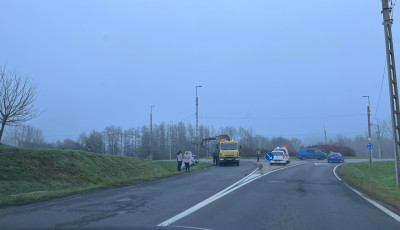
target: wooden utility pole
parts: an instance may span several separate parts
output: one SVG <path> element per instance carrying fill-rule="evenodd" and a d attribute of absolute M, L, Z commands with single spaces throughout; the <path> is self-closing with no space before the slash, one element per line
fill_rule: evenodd
<path fill-rule="evenodd" d="M 396 178 L 397 186 L 400 186 L 399 154 L 400 132 L 399 102 L 397 82 L 395 61 L 393 43 L 391 26 L 393 22 L 390 14 L 392 9 L 389 5 L 389 0 L 382 0 L 382 8 L 383 20 L 385 39 L 386 50 L 387 58 L 386 56 L 387 61 L 389 84 L 390 101 L 393 133 L 394 143 L 395 160 Z"/>

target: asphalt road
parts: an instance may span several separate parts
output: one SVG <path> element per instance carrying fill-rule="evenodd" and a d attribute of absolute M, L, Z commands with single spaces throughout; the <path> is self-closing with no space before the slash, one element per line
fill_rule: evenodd
<path fill-rule="evenodd" d="M 6 208 L 0 209 L 0 229 L 44 229 L 48 228 L 73 229 L 81 228 L 98 229 L 252 229 L 400 229 L 400 223 L 395 220 L 356 194 L 335 177 L 332 171 L 336 164 L 328 164 L 323 161 L 293 161 L 288 167 L 276 166 L 271 167 L 267 164 L 257 165 L 248 160 L 242 161 L 240 167 L 215 167 L 159 180 L 124 187 L 93 192 L 26 206 Z M 158 227 L 156 226 L 167 222 L 168 227 Z M 183 212 L 183 217 L 170 220 Z M 233 184 L 236 185 L 227 190 L 223 190 Z M 242 178 L 246 179 L 236 184 Z M 197 209 L 192 207 L 202 207 Z"/>

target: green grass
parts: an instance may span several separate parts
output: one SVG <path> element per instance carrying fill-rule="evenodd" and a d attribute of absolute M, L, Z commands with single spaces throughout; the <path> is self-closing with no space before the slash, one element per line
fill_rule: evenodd
<path fill-rule="evenodd" d="M 177 163 L 173 161 L 153 161 L 131 157 L 105 155 L 78 151 L 51 149 L 25 149 L 12 147 L 4 145 L 0 145 L 0 205 L 10 205 L 23 204 L 60 197 L 101 188 L 105 188 L 130 184 L 172 176 L 178 174 L 177 169 Z M 211 166 L 211 165 L 203 162 L 191 168 L 191 170 L 197 170 Z"/>
<path fill-rule="evenodd" d="M 369 196 L 373 198 L 382 201 L 400 210 L 400 187 L 396 186 L 396 182 L 395 167 L 394 162 L 374 162 L 371 167 L 367 161 L 362 163 L 348 164 L 343 165 L 338 168 L 338 172 L 339 176 L 346 180 L 348 183 Z"/>
<path fill-rule="evenodd" d="M 364 157 L 356 156 L 352 157 L 348 156 L 345 156 L 345 159 L 370 159 L 368 157 Z"/>

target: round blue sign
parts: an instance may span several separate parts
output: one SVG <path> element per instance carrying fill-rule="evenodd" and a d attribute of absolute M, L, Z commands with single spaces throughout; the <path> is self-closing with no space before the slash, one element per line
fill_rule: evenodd
<path fill-rule="evenodd" d="M 370 149 L 374 148 L 373 147 L 372 143 L 368 143 L 370 144 L 367 144 L 367 148 Z"/>
<path fill-rule="evenodd" d="M 265 154 L 265 156 L 266 160 L 270 161 L 274 159 L 274 155 L 272 153 L 269 153 Z"/>

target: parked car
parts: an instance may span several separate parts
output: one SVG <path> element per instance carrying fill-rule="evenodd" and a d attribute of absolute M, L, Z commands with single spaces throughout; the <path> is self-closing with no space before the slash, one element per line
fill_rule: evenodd
<path fill-rule="evenodd" d="M 343 163 L 344 161 L 344 156 L 340 153 L 336 152 L 333 152 L 329 153 L 329 154 L 327 158 L 328 163 L 332 162 Z"/>
<path fill-rule="evenodd" d="M 290 156 L 288 151 L 286 147 L 284 146 L 282 147 L 277 147 L 273 150 L 276 151 L 280 151 L 284 152 L 285 156 L 287 159 L 287 163 L 290 163 Z"/>
<path fill-rule="evenodd" d="M 282 151 L 272 151 L 272 153 L 274 156 L 273 160 L 270 161 L 270 165 L 275 164 L 281 164 L 286 165 L 288 162 L 288 158 L 287 158 L 285 153 Z"/>
<path fill-rule="evenodd" d="M 298 151 L 297 157 L 302 160 L 307 159 L 317 159 L 322 160 L 327 158 L 327 154 L 316 148 L 300 148 Z"/>

